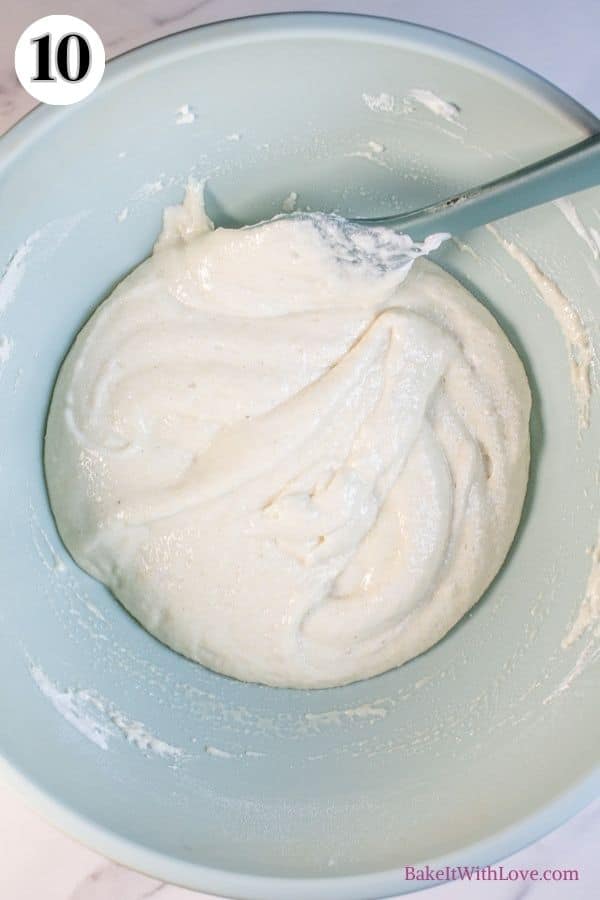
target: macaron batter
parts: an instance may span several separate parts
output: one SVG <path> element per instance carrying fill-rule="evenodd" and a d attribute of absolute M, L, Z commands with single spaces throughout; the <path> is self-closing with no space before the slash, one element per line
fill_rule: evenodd
<path fill-rule="evenodd" d="M 450 275 L 422 256 L 440 244 L 435 237 L 421 245 L 385 229 L 363 230 L 334 215 L 295 213 L 242 229 L 214 229 L 203 208 L 201 187 L 191 184 L 183 205 L 166 210 L 164 228 L 151 257 L 126 277 L 81 330 L 61 369 L 50 407 L 45 447 L 46 478 L 60 536 L 79 565 L 104 583 L 144 627 L 175 650 L 219 672 L 268 685 L 307 688 L 335 686 L 372 676 L 403 663 L 435 644 L 479 599 L 505 559 L 520 517 L 528 477 L 530 393 L 524 369 L 513 347 L 488 311 Z"/>

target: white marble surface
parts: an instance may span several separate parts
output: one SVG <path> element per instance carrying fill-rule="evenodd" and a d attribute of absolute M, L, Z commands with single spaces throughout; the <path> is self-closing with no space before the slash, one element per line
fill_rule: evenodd
<path fill-rule="evenodd" d="M 127 0 L 65 0 L 55 5 L 49 0 L 0 0 L 0 133 L 11 125 L 34 104 L 18 84 L 13 68 L 14 45 L 21 31 L 36 18 L 54 12 L 71 13 L 86 19 L 100 32 L 109 57 L 154 38 L 205 22 L 243 14 L 291 9 L 319 9 L 360 11 L 402 18 L 450 31 L 487 45 L 514 58 L 548 77 L 600 116 L 600 57 L 597 46 L 600 29 L 600 0 L 578 0 L 566 8 L 562 0 L 454 0 L 430 0 L 421 6 L 412 0 L 347 0 L 343 2 L 246 2 L 242 0 Z M 139 900 L 156 896 L 164 900 L 183 900 L 205 896 L 152 880 L 113 864 L 61 834 L 38 817 L 7 787 L 0 783 L 0 900 Z M 505 862 L 505 867 L 579 869 L 579 882 L 454 883 L 435 888 L 434 900 L 453 900 L 485 897 L 489 900 L 587 900 L 600 895 L 600 800 L 558 830 Z"/>

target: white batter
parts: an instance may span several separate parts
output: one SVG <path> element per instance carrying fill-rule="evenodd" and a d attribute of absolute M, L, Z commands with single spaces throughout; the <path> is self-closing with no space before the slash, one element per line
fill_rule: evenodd
<path fill-rule="evenodd" d="M 419 259 L 409 273 L 413 257 L 436 246 L 415 247 L 407 238 L 382 230 L 364 232 L 333 216 L 296 214 L 240 230 L 211 229 L 197 187 L 189 190 L 183 206 L 165 211 L 165 227 L 152 256 L 123 281 L 83 328 L 60 371 L 48 420 L 45 460 L 50 497 L 61 535 L 78 564 L 105 583 L 143 625 L 171 647 L 213 669 L 246 680 L 280 686 L 326 687 L 368 677 L 403 663 L 436 643 L 480 597 L 503 562 L 518 524 L 528 476 L 530 395 L 522 363 L 491 315 L 451 277 L 429 261 Z"/>

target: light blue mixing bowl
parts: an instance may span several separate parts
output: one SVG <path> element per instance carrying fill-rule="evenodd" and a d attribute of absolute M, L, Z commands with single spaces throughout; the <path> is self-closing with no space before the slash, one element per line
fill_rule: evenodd
<path fill-rule="evenodd" d="M 2 368 L 0 382 L 0 746 L 5 774 L 50 820 L 103 853 L 162 879 L 245 899 L 373 898 L 414 889 L 403 865 L 489 863 L 535 839 L 584 805 L 598 791 L 598 647 L 591 629 L 566 649 L 561 646 L 583 598 L 598 521 L 598 403 L 593 401 L 591 428 L 579 436 L 563 335 L 524 271 L 485 229 L 466 237 L 467 248 L 449 244 L 436 258 L 487 303 L 513 340 L 527 367 L 534 395 L 532 475 L 523 522 L 506 566 L 478 606 L 434 649 L 395 672 L 344 688 L 313 692 L 279 690 L 229 681 L 180 657 L 149 636 L 104 589 L 70 561 L 56 533 L 44 486 L 41 452 L 47 406 L 58 367 L 80 326 L 116 282 L 151 251 L 165 204 L 179 201 L 188 175 L 209 176 L 209 210 L 221 225 L 251 221 L 277 213 L 289 192 L 298 192 L 298 206 L 365 214 L 422 204 L 564 147 L 597 127 L 596 119 L 563 94 L 516 64 L 455 38 L 401 23 L 357 17 L 302 14 L 240 20 L 190 31 L 141 48 L 110 63 L 102 85 L 89 99 L 71 108 L 36 110 L 0 141 L 0 324 Z M 598 327 L 600 268 L 592 247 L 554 205 L 502 222 L 501 230 L 527 249 L 578 306 L 590 330 Z M 404 100 L 413 88 L 426 88 L 461 107 L 457 124 Z M 575 199 L 588 239 L 600 209 L 600 189 Z M 196 120 L 177 126 L 177 109 L 188 103 Z"/>

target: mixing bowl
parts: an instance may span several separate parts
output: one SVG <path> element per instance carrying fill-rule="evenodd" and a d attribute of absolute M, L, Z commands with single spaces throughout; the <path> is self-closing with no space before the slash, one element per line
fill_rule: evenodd
<path fill-rule="evenodd" d="M 396 671 L 343 688 L 310 692 L 273 689 L 229 680 L 178 656 L 147 634 L 100 585 L 77 568 L 59 541 L 46 495 L 41 450 L 50 392 L 62 358 L 82 324 L 115 283 L 150 252 L 166 205 L 180 200 L 188 176 L 207 177 L 208 208 L 218 224 L 239 224 L 274 215 L 285 204 L 361 215 L 420 205 L 560 149 L 596 129 L 597 120 L 558 90 L 506 59 L 450 36 L 391 21 L 339 15 L 297 14 L 238 20 L 194 30 L 143 47 L 112 62 L 98 91 L 75 107 L 38 109 L 0 141 L 1 378 L 0 521 L 0 744 L 5 774 L 46 817 L 103 853 L 162 879 L 230 896 L 249 898 L 371 898 L 414 889 L 402 866 L 489 863 L 535 839 L 584 805 L 598 790 L 597 639 L 591 626 L 578 639 L 566 640 L 584 597 L 598 525 L 597 483 L 600 416 L 595 396 L 589 429 L 580 429 L 564 332 L 541 295 L 552 287 L 485 228 L 448 244 L 435 256 L 493 311 L 525 362 L 533 393 L 531 477 L 523 519 L 509 559 L 479 605 L 433 649 Z M 499 232 L 528 254 L 579 311 L 594 340 L 599 309 L 600 188 L 577 197 L 573 205 L 544 207 L 498 224 Z M 426 90 L 456 105 L 456 110 L 417 99 L 413 90 Z"/>

